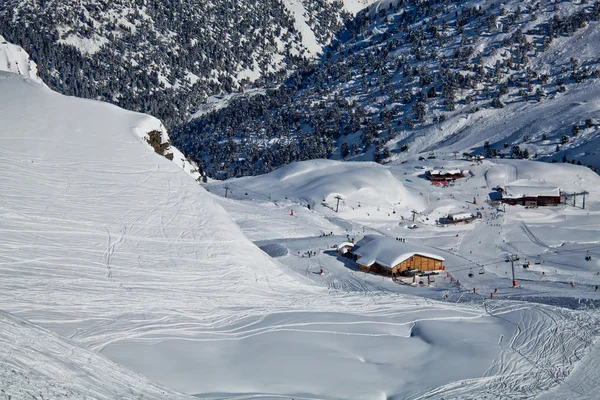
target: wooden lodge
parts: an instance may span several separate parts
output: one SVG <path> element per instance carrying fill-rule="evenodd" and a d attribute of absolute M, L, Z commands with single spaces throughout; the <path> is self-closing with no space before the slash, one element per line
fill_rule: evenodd
<path fill-rule="evenodd" d="M 382 274 L 390 276 L 404 274 L 409 271 L 418 271 L 422 272 L 443 270 L 443 266 L 444 258 L 424 251 L 414 246 L 387 237 L 375 235 L 367 235 L 364 239 L 357 243 L 356 247 L 353 251 L 359 269 L 364 272 Z"/>
<path fill-rule="evenodd" d="M 455 170 L 428 170 L 426 173 L 426 178 L 433 182 L 446 182 L 453 181 L 464 178 L 470 171 L 462 171 L 457 169 Z"/>
<path fill-rule="evenodd" d="M 555 206 L 561 204 L 561 196 L 524 196 L 520 197 L 503 197 L 500 202 L 511 205 L 520 205 L 528 207 L 549 206 Z"/>
<path fill-rule="evenodd" d="M 364 272 L 380 274 L 391 276 L 395 274 L 400 275 L 409 271 L 422 271 L 420 272 L 443 270 L 443 259 L 438 259 L 417 253 L 415 253 L 406 260 L 398 264 L 391 267 L 376 262 L 370 265 L 362 265 L 360 259 L 357 263 L 360 270 Z"/>
<path fill-rule="evenodd" d="M 560 189 L 550 185 L 542 181 L 527 180 L 523 179 L 507 185 L 502 195 L 500 202 L 511 205 L 520 205 L 528 207 L 549 206 L 555 206 L 561 204 L 562 195 Z"/>

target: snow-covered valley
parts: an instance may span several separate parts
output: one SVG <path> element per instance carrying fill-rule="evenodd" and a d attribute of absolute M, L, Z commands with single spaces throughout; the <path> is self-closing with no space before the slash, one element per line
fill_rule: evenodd
<path fill-rule="evenodd" d="M 446 168 L 469 168 L 474 175 L 453 187 L 436 188 L 422 178 L 424 162 L 385 166 L 320 160 L 291 165 L 266 176 L 210 183 L 204 188 L 174 163 L 156 154 L 144 141 L 143 133 L 161 128 L 158 120 L 101 103 L 62 96 L 24 77 L 2 73 L 0 85 L 0 116 L 2 120 L 0 231 L 0 307 L 5 314 L 0 324 L 2 393 L 24 399 L 31 390 L 47 399 L 62 389 L 63 398 L 177 398 L 183 396 L 157 385 L 204 398 L 496 398 L 531 397 L 569 381 L 569 374 L 592 348 L 597 332 L 597 279 L 598 207 L 597 176 L 583 167 L 512 161 L 487 161 L 475 167 L 464 161 L 443 160 Z M 459 288 L 441 274 L 430 288 L 399 285 L 386 277 L 358 272 L 352 262 L 337 256 L 331 246 L 353 236 L 376 232 L 420 243 L 445 256 L 448 275 L 463 282 Z M 527 210 L 510 206 L 503 217 L 483 204 L 491 186 L 504 179 L 539 177 L 568 190 L 590 189 L 586 210 L 567 207 Z M 473 224 L 446 228 L 435 227 L 434 218 L 453 208 L 465 207 L 477 195 L 485 218 Z M 506 250 L 529 256 L 539 253 L 543 263 L 518 274 L 519 287 L 511 288 L 503 257 Z M 484 263 L 485 275 L 467 278 L 468 269 Z M 408 230 L 405 222 L 416 207 L 418 229 Z M 593 262 L 586 262 L 580 255 L 584 248 L 592 249 Z M 337 213 L 332 209 L 335 195 L 344 197 Z M 88 354 L 86 368 L 72 351 Z M 493 288 L 499 288 L 496 299 L 486 299 Z M 247 238 L 275 256 L 271 258 Z M 123 366 L 113 368 L 105 357 Z M 301 256 L 314 250 L 315 257 Z"/>

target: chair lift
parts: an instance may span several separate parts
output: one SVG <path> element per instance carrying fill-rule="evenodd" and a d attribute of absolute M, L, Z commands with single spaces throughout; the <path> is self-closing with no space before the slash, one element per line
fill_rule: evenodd
<path fill-rule="evenodd" d="M 485 270 L 482 266 L 479 271 L 480 276 L 481 275 L 485 273 Z"/>
<path fill-rule="evenodd" d="M 541 258 L 542 257 L 538 256 L 534 263 L 536 265 L 540 265 L 541 263 Z"/>
<path fill-rule="evenodd" d="M 473 278 L 474 275 L 473 272 L 472 268 L 471 268 L 468 274 L 469 278 Z"/>
<path fill-rule="evenodd" d="M 592 256 L 590 254 L 589 249 L 586 254 L 585 260 L 587 261 L 591 261 Z"/>

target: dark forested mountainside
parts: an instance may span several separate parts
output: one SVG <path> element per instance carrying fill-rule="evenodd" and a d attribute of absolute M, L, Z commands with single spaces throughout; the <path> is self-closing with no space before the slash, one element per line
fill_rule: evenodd
<path fill-rule="evenodd" d="M 160 118 L 170 127 L 185 120 L 189 114 L 210 95 L 234 91 L 252 83 L 258 85 L 279 81 L 289 69 L 304 61 L 309 54 L 306 36 L 318 47 L 328 43 L 349 16 L 342 9 L 342 2 L 326 0 L 302 0 L 297 2 L 302 7 L 304 20 L 300 23 L 287 0 L 242 1 L 238 0 L 183 0 L 174 2 L 158 0 L 20 0 L 9 0 L 0 4 L 0 32 L 7 40 L 23 47 L 38 64 L 40 77 L 52 88 L 64 94 L 109 101 L 127 109 L 149 113 Z"/>
<path fill-rule="evenodd" d="M 598 39 L 600 2 L 539 0 L 497 2 L 438 0 L 402 0 L 382 2 L 361 13 L 348 25 L 345 34 L 327 50 L 320 66 L 310 73 L 296 73 L 282 86 L 259 95 L 237 97 L 226 107 L 203 116 L 177 128 L 172 136 L 176 144 L 191 158 L 201 162 L 210 175 L 222 178 L 263 173 L 292 161 L 323 157 L 387 160 L 394 152 L 425 151 L 436 140 L 465 127 L 459 123 L 448 124 L 459 115 L 499 113 L 505 106 L 518 103 L 536 105 L 590 82 L 600 82 L 600 53 L 598 43 L 591 43 L 582 54 L 564 58 L 570 49 L 555 50 L 557 45 L 586 30 L 586 40 Z M 531 141 L 550 142 L 546 136 L 534 137 L 521 133 L 502 143 L 485 143 L 483 149 L 488 156 L 537 157 L 528 150 L 526 144 Z M 552 151 L 558 151 L 580 133 L 597 129 L 594 119 L 569 120 L 569 134 L 561 133 L 560 143 Z M 449 128 L 428 142 L 426 135 Z"/>

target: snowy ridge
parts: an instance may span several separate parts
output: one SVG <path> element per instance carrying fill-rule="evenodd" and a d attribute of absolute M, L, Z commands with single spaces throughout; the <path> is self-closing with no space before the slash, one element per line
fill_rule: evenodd
<path fill-rule="evenodd" d="M 25 76 L 38 83 L 43 84 L 42 80 L 39 78 L 36 63 L 30 59 L 29 55 L 19 46 L 9 43 L 0 35 L 0 71 L 9 72 Z"/>

